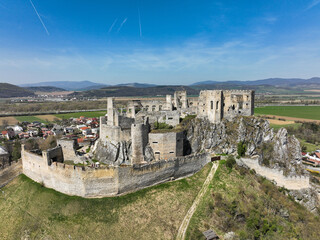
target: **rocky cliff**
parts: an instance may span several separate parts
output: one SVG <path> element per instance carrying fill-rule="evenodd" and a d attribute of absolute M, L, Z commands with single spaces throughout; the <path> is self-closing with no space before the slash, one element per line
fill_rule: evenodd
<path fill-rule="evenodd" d="M 191 152 L 200 152 L 204 151 L 213 152 L 219 154 L 230 154 L 237 155 L 237 149 L 240 142 L 245 147 L 245 155 L 249 156 L 258 155 L 259 163 L 267 166 L 271 168 L 276 168 L 285 172 L 283 173 L 290 175 L 303 174 L 305 173 L 304 169 L 299 162 L 301 158 L 300 143 L 294 136 L 289 136 L 287 130 L 283 128 L 276 133 L 270 127 L 268 121 L 260 118 L 252 117 L 239 117 L 231 121 L 224 120 L 220 123 L 216 124 L 211 123 L 207 120 L 203 119 L 194 119 L 186 129 L 186 138 Z"/>

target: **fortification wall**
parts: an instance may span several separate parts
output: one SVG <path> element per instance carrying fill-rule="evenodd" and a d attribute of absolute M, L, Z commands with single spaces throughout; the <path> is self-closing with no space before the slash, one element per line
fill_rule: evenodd
<path fill-rule="evenodd" d="M 69 195 L 75 195 L 84 197 L 88 197 L 111 196 L 117 194 L 117 173 L 114 168 L 98 168 L 98 169 L 86 167 L 79 167 L 56 162 L 53 163 L 49 166 L 46 161 L 45 157 L 31 153 L 24 150 L 22 151 L 23 173 L 30 178 L 39 183 L 43 184 L 47 187 Z"/>
<path fill-rule="evenodd" d="M 173 159 L 166 161 L 161 161 L 144 165 L 123 166 L 117 167 L 105 167 L 97 168 L 81 167 L 55 162 L 49 166 L 44 156 L 38 155 L 22 150 L 23 173 L 30 178 L 39 183 L 44 184 L 44 186 L 69 195 L 75 195 L 83 197 L 95 197 L 112 196 L 140 189 L 169 180 L 187 176 L 193 174 L 201 169 L 206 164 L 210 161 L 208 154 L 194 155 Z"/>
<path fill-rule="evenodd" d="M 120 166 L 118 175 L 119 177 L 119 181 L 118 185 L 119 189 L 119 194 L 133 191 L 157 184 L 163 182 L 187 176 L 195 173 L 201 169 L 207 164 L 210 160 L 207 154 L 203 154 L 199 155 L 193 155 L 182 157 L 177 158 L 166 161 L 158 161 L 150 164 L 142 165 L 138 165 L 123 167 Z"/>
<path fill-rule="evenodd" d="M 275 181 L 278 186 L 288 188 L 286 189 L 293 190 L 298 190 L 310 187 L 309 178 L 308 176 L 288 176 L 288 177 L 283 175 L 283 172 L 275 169 L 270 169 L 270 168 L 259 165 L 258 160 L 247 158 L 243 158 L 239 160 L 236 161 L 240 161 L 246 165 L 250 168 L 255 170 L 257 174 L 258 174 L 267 178 L 268 180 Z"/>
<path fill-rule="evenodd" d="M 121 127 L 117 126 L 111 126 L 104 124 L 100 124 L 100 140 L 104 141 L 106 140 L 119 142 L 123 141 L 127 141 L 130 140 L 131 136 L 131 129 L 121 129 Z"/>

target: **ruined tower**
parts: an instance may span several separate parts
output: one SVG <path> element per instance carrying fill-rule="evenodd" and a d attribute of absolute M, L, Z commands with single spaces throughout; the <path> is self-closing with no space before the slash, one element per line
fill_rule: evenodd
<path fill-rule="evenodd" d="M 145 161 L 144 157 L 145 153 L 145 149 L 149 141 L 148 136 L 149 130 L 149 126 L 148 119 L 142 124 L 132 124 L 131 129 L 132 149 L 132 164 L 139 164 L 144 162 Z"/>
<path fill-rule="evenodd" d="M 188 106 L 187 99 L 187 95 L 186 91 L 175 91 L 174 96 L 174 107 L 177 109 L 186 109 Z"/>

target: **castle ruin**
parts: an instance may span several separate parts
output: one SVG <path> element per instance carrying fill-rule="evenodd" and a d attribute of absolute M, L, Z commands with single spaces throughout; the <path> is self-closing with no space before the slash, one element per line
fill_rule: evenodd
<path fill-rule="evenodd" d="M 75 155 L 74 144 L 59 139 L 57 148 L 45 150 L 40 156 L 22 148 L 23 173 L 35 181 L 42 183 L 46 186 L 67 194 L 88 197 L 114 196 L 146 187 L 162 182 L 191 175 L 198 171 L 210 161 L 210 153 L 194 153 L 189 147 L 183 130 L 178 127 L 181 119 L 189 115 L 195 115 L 201 119 L 207 119 L 212 123 L 218 123 L 225 119 L 231 120 L 237 116 L 252 116 L 254 109 L 254 91 L 244 90 L 203 90 L 197 99 L 188 99 L 186 91 L 176 91 L 173 97 L 168 94 L 164 101 L 138 100 L 128 101 L 126 109 L 119 109 L 115 106 L 114 98 L 108 98 L 107 115 L 100 118 L 100 136 L 92 149 L 92 159 L 98 160 L 101 164 L 97 167 L 84 164 L 83 166 L 69 165 L 64 163 L 64 159 L 71 160 L 79 164 L 79 158 Z M 172 129 L 151 129 L 156 125 L 163 124 L 167 126 L 172 126 Z"/>

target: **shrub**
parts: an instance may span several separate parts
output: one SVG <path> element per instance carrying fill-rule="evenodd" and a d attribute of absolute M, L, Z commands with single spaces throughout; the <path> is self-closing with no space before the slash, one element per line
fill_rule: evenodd
<path fill-rule="evenodd" d="M 238 156 L 243 157 L 245 155 L 246 149 L 247 148 L 245 143 L 244 141 L 240 141 L 238 144 L 237 148 Z"/>
<path fill-rule="evenodd" d="M 172 129 L 173 127 L 171 125 L 161 122 L 155 122 L 154 125 L 154 129 Z"/>
<path fill-rule="evenodd" d="M 235 160 L 234 156 L 230 155 L 227 157 L 226 164 L 227 168 L 232 169 L 235 164 L 236 164 L 236 160 Z"/>

